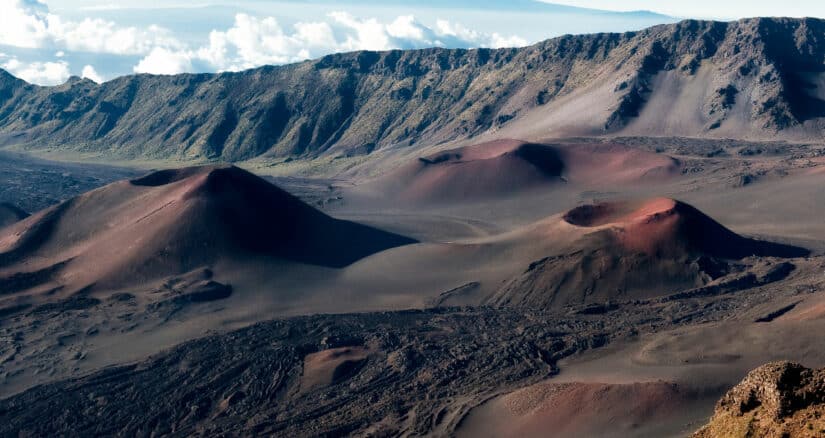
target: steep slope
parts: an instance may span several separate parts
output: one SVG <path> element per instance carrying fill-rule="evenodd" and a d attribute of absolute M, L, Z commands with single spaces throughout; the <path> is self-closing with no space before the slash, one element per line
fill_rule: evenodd
<path fill-rule="evenodd" d="M 26 218 L 28 214 L 17 207 L 11 204 L 5 203 L 0 203 L 0 228 L 7 226 Z"/>
<path fill-rule="evenodd" d="M 389 147 L 436 143 L 501 131 L 508 136 L 533 139 L 571 135 L 631 134 L 761 138 L 818 139 L 823 131 L 825 52 L 825 21 L 812 19 L 756 18 L 731 23 L 688 21 L 628 33 L 565 36 L 520 49 L 447 50 L 443 49 L 338 54 L 293 65 L 262 68 L 236 73 L 159 76 L 140 75 L 123 77 L 99 85 L 75 78 L 55 88 L 27 85 L 3 72 L 0 80 L 0 136 L 4 142 L 98 152 L 121 157 L 178 158 L 240 160 L 262 155 L 277 157 L 310 157 L 325 153 L 340 155 L 363 154 Z"/>
<path fill-rule="evenodd" d="M 613 300 L 638 300 L 664 296 L 687 290 L 695 294 L 723 292 L 727 289 L 746 288 L 783 278 L 793 269 L 793 265 L 786 263 L 760 265 L 740 261 L 747 257 L 799 257 L 807 255 L 807 251 L 800 248 L 745 238 L 736 234 L 689 205 L 670 199 L 661 198 L 638 203 L 608 203 L 580 206 L 566 213 L 552 232 L 578 237 L 564 252 L 534 262 L 522 273 L 489 298 L 489 303 L 496 305 L 542 307 L 557 307 L 573 304 L 602 303 Z M 557 234 L 541 235 L 544 225 L 535 237 L 558 238 Z"/>
<path fill-rule="evenodd" d="M 413 242 L 406 238 L 350 222 L 333 219 L 251 173 L 234 167 L 196 167 L 156 172 L 134 180 L 118 182 L 80 196 L 41 212 L 0 231 L 0 284 L 5 285 L 3 295 L 48 290 L 69 293 L 81 290 L 113 290 L 132 285 L 142 285 L 174 275 L 179 275 L 223 260 L 262 261 L 264 269 L 271 269 L 280 261 L 332 267 L 342 267 L 378 251 Z"/>
<path fill-rule="evenodd" d="M 365 186 L 366 190 L 380 193 L 393 199 L 408 202 L 450 203 L 502 197 L 519 192 L 550 187 L 561 182 L 569 182 L 592 186 L 652 182 L 673 176 L 679 172 L 679 162 L 668 156 L 645 152 L 614 144 L 542 144 L 509 139 L 503 139 L 446 151 L 417 159 Z"/>
<path fill-rule="evenodd" d="M 707 438 L 724 436 L 733 438 L 757 436 L 762 437 L 822 437 L 825 433 L 825 370 L 812 370 L 795 363 L 785 362 L 768 363 L 750 372 L 742 382 L 728 392 L 718 403 L 714 414 L 709 423 L 693 435 L 694 438 Z"/>

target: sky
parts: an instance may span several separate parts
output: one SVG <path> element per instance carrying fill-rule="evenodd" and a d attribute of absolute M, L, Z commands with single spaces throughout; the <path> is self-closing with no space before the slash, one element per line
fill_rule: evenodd
<path fill-rule="evenodd" d="M 658 12 L 667 15 L 690 18 L 703 18 L 727 20 L 759 16 L 811 17 L 825 18 L 825 1 L 819 0 L 794 0 L 788 1 L 766 0 L 666 0 L 560 0 L 553 3 L 599 9 L 606 9 L 618 11 L 649 10 Z"/>
<path fill-rule="evenodd" d="M 63 84 L 72 74 L 101 82 L 132 73 L 173 74 L 188 72 L 236 71 L 265 65 L 298 62 L 332 53 L 357 50 L 412 49 L 430 47 L 462 48 L 523 46 L 564 34 L 629 31 L 690 17 L 727 20 L 753 16 L 825 16 L 825 1 L 799 0 L 784 2 L 761 0 L 679 0 L 675 1 L 631 0 L 495 0 L 175 0 L 0 0 L 0 67 L 29 82 L 44 85 Z"/>

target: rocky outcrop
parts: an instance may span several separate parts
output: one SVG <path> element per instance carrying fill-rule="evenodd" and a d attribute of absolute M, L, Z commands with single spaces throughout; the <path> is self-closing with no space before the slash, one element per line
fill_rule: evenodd
<path fill-rule="evenodd" d="M 750 372 L 744 380 L 728 392 L 718 403 L 714 414 L 709 423 L 693 435 L 694 438 L 727 437 L 820 437 L 825 435 L 825 369 L 812 370 L 795 363 L 785 362 L 777 362 L 767 364 Z"/>

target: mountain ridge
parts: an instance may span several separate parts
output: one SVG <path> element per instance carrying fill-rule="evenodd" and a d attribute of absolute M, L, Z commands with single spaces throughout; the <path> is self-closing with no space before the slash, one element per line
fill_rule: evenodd
<path fill-rule="evenodd" d="M 266 66 L 237 73 L 123 76 L 102 84 L 76 79 L 59 86 L 41 87 L 28 84 L 4 72 L 0 74 L 0 144 L 102 153 L 121 158 L 240 161 L 262 156 L 277 159 L 364 155 L 379 149 L 438 144 L 504 132 L 512 137 L 543 138 L 571 135 L 673 135 L 689 137 L 812 140 L 825 131 L 825 42 L 816 37 L 825 33 L 825 21 L 817 19 L 758 18 L 729 22 L 687 20 L 634 32 L 562 36 L 520 49 L 437 49 L 350 52 L 283 66 Z"/>

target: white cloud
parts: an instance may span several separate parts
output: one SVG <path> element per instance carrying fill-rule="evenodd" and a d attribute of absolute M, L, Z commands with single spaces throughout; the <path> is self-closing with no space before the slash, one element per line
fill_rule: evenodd
<path fill-rule="evenodd" d="M 299 22 L 285 29 L 275 17 L 257 17 L 242 13 L 236 15 L 232 26 L 224 30 L 212 30 L 207 41 L 199 47 L 182 43 L 171 31 L 154 25 L 143 28 L 120 26 L 106 19 L 88 17 L 80 20 L 69 20 L 50 12 L 45 2 L 38 0 L 0 0 L 0 45 L 52 50 L 58 59 L 71 59 L 72 52 L 106 53 L 121 56 L 143 56 L 132 71 L 139 73 L 174 74 L 193 71 L 194 67 L 214 71 L 241 70 L 268 64 L 282 64 L 300 61 L 342 51 L 362 50 L 412 49 L 430 47 L 494 47 L 527 45 L 520 37 L 478 32 L 445 20 L 438 20 L 434 27 L 423 24 L 410 14 L 385 21 L 374 18 L 361 18 L 346 12 L 333 12 L 312 22 Z M 30 63 L 26 68 L 15 66 L 19 71 L 38 81 L 51 83 L 69 67 L 65 61 Z M 101 79 L 92 66 L 85 66 L 84 76 Z"/>
<path fill-rule="evenodd" d="M 304 42 L 309 48 L 317 48 L 330 47 L 336 45 L 336 41 L 331 27 L 329 24 L 322 22 L 317 22 L 315 23 L 298 23 L 295 25 L 297 42 L 298 41 Z"/>
<path fill-rule="evenodd" d="M 398 39 L 416 41 L 427 41 L 431 36 L 432 32 L 424 26 L 415 21 L 415 17 L 411 15 L 397 17 L 394 21 L 386 26 L 387 34 Z"/>
<path fill-rule="evenodd" d="M 26 48 L 37 48 L 52 47 L 69 50 L 124 55 L 148 54 L 153 48 L 158 46 L 178 49 L 184 46 L 174 38 L 169 30 L 154 26 L 143 29 L 132 27 L 120 27 L 116 23 L 98 18 L 86 18 L 80 21 L 66 20 L 55 14 L 50 13 L 47 4 L 37 0 L 0 0 L 0 44 Z"/>
<path fill-rule="evenodd" d="M 431 47 L 498 47 L 527 45 L 526 41 L 518 37 L 476 32 L 444 20 L 438 20 L 435 29 L 418 22 L 413 16 L 400 16 L 386 24 L 374 18 L 362 19 L 345 12 L 333 12 L 328 15 L 329 22 L 301 22 L 294 25 L 291 33 L 286 33 L 274 17 L 258 18 L 245 14 L 237 14 L 233 26 L 225 31 L 212 30 L 208 44 L 191 53 L 184 50 L 178 52 L 180 56 L 198 60 L 208 63 L 218 70 L 239 70 L 267 64 L 280 64 L 295 62 L 336 52 L 358 50 L 409 49 Z"/>
<path fill-rule="evenodd" d="M 209 44 L 197 50 L 196 57 L 221 70 L 237 70 L 259 66 L 265 64 L 281 64 L 304 60 L 325 53 L 339 45 L 329 24 L 323 22 L 307 23 L 296 23 L 292 34 L 286 34 L 274 17 L 258 18 L 245 14 L 237 14 L 233 26 L 225 31 L 214 30 L 210 33 Z"/>
<path fill-rule="evenodd" d="M 495 48 L 509 46 L 522 46 L 527 44 L 527 40 L 514 36 L 504 36 L 497 34 L 487 34 L 471 30 L 457 23 L 452 23 L 446 20 L 437 20 L 435 28 L 431 28 L 417 21 L 413 15 L 400 16 L 391 22 L 384 24 L 374 19 L 359 19 L 346 12 L 333 12 L 329 16 L 341 29 L 346 35 L 346 39 L 339 45 L 338 50 L 371 50 L 410 49 L 430 47 L 468 48 L 479 47 L 490 47 Z"/>
<path fill-rule="evenodd" d="M 479 36 L 478 32 L 473 31 L 464 27 L 459 24 L 454 24 L 446 20 L 437 20 L 436 27 L 441 34 L 463 39 L 477 39 Z"/>
<path fill-rule="evenodd" d="M 27 63 L 19 61 L 17 58 L 4 56 L 0 58 L 0 67 L 6 70 L 15 76 L 28 82 L 43 85 L 55 85 L 64 83 L 70 77 L 69 65 L 66 61 L 46 62 L 35 62 Z"/>
<path fill-rule="evenodd" d="M 181 51 L 176 51 L 160 47 L 156 47 L 132 69 L 136 73 L 144 73 L 170 75 L 188 72 L 192 70 L 191 54 Z"/>
<path fill-rule="evenodd" d="M 101 83 L 105 81 L 98 73 L 92 65 L 85 65 L 82 70 L 81 77 L 92 80 L 97 83 Z"/>
<path fill-rule="evenodd" d="M 79 22 L 65 21 L 55 15 L 48 15 L 48 30 L 54 42 L 70 50 L 112 54 L 131 55 L 148 53 L 156 47 L 180 48 L 184 46 L 174 38 L 169 30 L 156 26 L 150 26 L 146 29 L 140 29 L 133 27 L 119 27 L 115 23 L 101 19 L 95 19 L 87 18 Z"/>
<path fill-rule="evenodd" d="M 0 44 L 4 44 L 18 47 L 31 48 L 40 47 L 49 38 L 46 20 L 48 13 L 48 7 L 42 2 L 35 0 L 0 0 L 0 38 Z"/>
<path fill-rule="evenodd" d="M 361 20 L 345 12 L 333 12 L 328 15 L 334 22 L 348 30 L 346 39 L 341 45 L 347 50 L 386 50 L 392 48 L 391 37 L 387 31 L 387 27 L 380 23 L 375 19 L 371 19 Z"/>
<path fill-rule="evenodd" d="M 529 44 L 525 39 L 515 35 L 505 36 L 498 33 L 494 33 L 489 36 L 489 42 L 486 47 L 494 48 L 517 47 L 523 47 Z"/>

